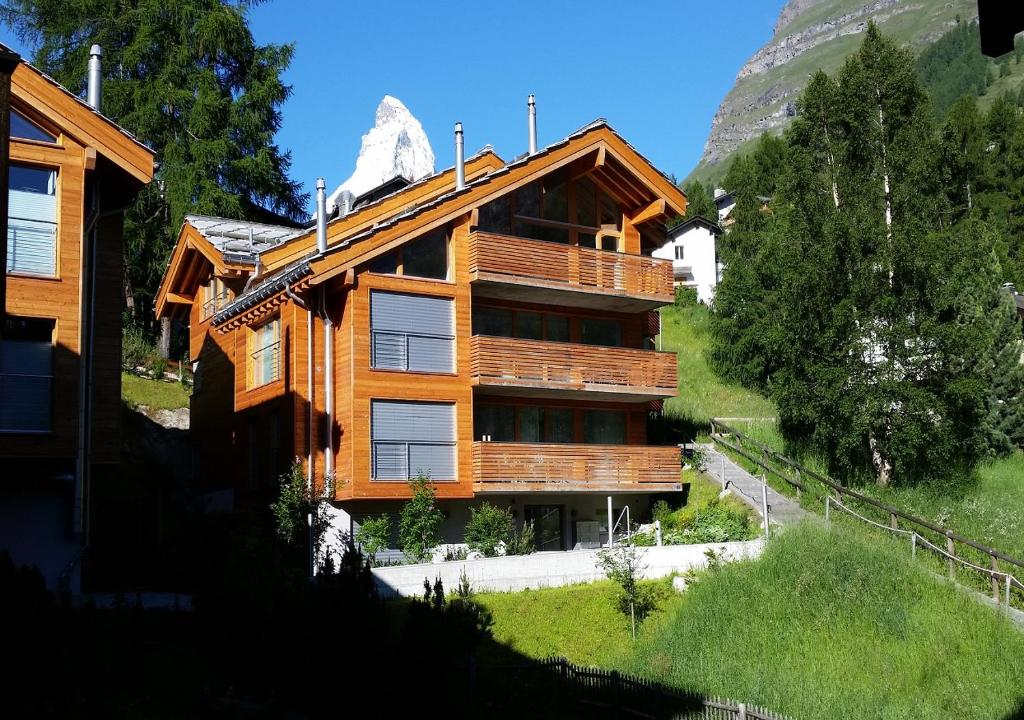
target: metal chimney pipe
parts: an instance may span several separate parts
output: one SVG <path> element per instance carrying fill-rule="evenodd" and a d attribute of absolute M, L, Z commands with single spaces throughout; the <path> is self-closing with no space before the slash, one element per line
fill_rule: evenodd
<path fill-rule="evenodd" d="M 325 179 L 321 177 L 316 180 L 316 192 L 317 242 L 318 252 L 323 253 L 327 251 L 326 222 L 326 196 L 325 192 L 326 186 Z"/>
<path fill-rule="evenodd" d="M 93 44 L 90 49 L 90 55 L 88 63 L 87 94 L 87 102 L 95 111 L 100 111 L 102 91 L 102 51 L 101 46 L 97 44 Z"/>
<path fill-rule="evenodd" d="M 529 154 L 533 155 L 537 153 L 537 134 L 536 111 L 535 96 L 531 93 L 528 97 L 528 119 L 529 141 Z"/>
<path fill-rule="evenodd" d="M 455 122 L 455 154 L 456 152 L 455 166 L 456 190 L 462 190 L 465 186 L 464 146 L 462 122 Z"/>

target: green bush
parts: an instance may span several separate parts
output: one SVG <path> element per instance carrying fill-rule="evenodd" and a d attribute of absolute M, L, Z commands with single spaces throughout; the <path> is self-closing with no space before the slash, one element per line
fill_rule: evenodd
<path fill-rule="evenodd" d="M 470 518 L 465 529 L 465 540 L 470 549 L 481 553 L 486 557 L 492 557 L 498 554 L 498 547 L 507 546 L 514 530 L 514 520 L 509 509 L 496 506 L 485 500 L 479 507 L 470 509 Z"/>
<path fill-rule="evenodd" d="M 753 536 L 748 513 L 741 508 L 733 507 L 715 498 L 705 506 L 688 513 L 686 508 L 675 514 L 673 523 L 666 530 L 663 522 L 663 539 L 666 544 L 683 544 L 712 543 L 745 540 Z"/>
<path fill-rule="evenodd" d="M 150 357 L 155 354 L 155 349 L 140 329 L 129 325 L 124 328 L 122 340 L 122 367 L 133 372 L 137 367 L 145 365 Z"/>
<path fill-rule="evenodd" d="M 375 518 L 365 518 L 355 533 L 354 538 L 366 554 L 371 564 L 376 564 L 376 554 L 382 550 L 387 549 L 390 542 L 391 532 L 391 517 L 383 514 Z"/>
<path fill-rule="evenodd" d="M 168 361 L 157 353 L 151 353 L 146 360 L 146 368 L 152 378 L 158 380 L 163 380 L 168 366 Z"/>
<path fill-rule="evenodd" d="M 674 305 L 677 307 L 693 306 L 698 304 L 698 294 L 696 288 L 681 286 L 675 286 Z"/>
<path fill-rule="evenodd" d="M 407 557 L 415 562 L 421 562 L 428 558 L 433 549 L 440 544 L 439 530 L 444 517 L 437 505 L 435 491 L 429 484 L 429 475 L 421 473 L 409 481 L 414 495 L 402 507 L 399 525 L 399 547 Z"/>
<path fill-rule="evenodd" d="M 526 555 L 534 553 L 536 550 L 534 525 L 532 520 L 524 523 L 521 529 L 517 531 L 513 530 L 509 540 L 506 545 L 506 555 Z"/>

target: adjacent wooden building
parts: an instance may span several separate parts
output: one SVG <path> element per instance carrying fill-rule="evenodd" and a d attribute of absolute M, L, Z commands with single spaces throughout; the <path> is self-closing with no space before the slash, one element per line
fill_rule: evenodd
<path fill-rule="evenodd" d="M 673 302 L 673 262 L 649 257 L 666 242 L 665 221 L 686 211 L 686 196 L 607 124 L 598 120 L 554 144 L 507 163 L 488 149 L 416 183 L 389 181 L 389 192 L 358 197 L 344 215 L 324 219 L 323 227 L 295 228 L 197 216 L 187 218 L 157 296 L 157 314 L 189 322 L 195 379 L 191 416 L 196 475 L 210 492 L 231 490 L 238 502 L 265 498 L 294 457 L 299 459 L 311 484 L 331 500 L 343 529 L 349 530 L 367 515 L 396 512 L 416 473 L 428 474 L 445 506 L 447 539 L 458 542 L 470 506 L 481 497 L 512 507 L 518 519 L 536 522 L 541 549 L 568 549 L 606 533 L 607 500 L 640 511 L 652 495 L 680 490 L 679 448 L 647 444 L 648 413 L 677 392 L 676 356 L 654 350 L 659 306 Z"/>
<path fill-rule="evenodd" d="M 0 115 L 3 119 L 0 175 L 6 242 L 0 245 L 0 259 L 4 268 L 0 284 L 0 548 L 8 548 L 16 562 L 36 563 L 52 585 L 73 569 L 81 548 L 88 541 L 90 488 L 94 479 L 114 471 L 119 457 L 123 213 L 141 187 L 153 178 L 153 152 L 91 106 L 7 49 L 0 47 Z M 99 63 L 98 47 L 92 62 Z"/>

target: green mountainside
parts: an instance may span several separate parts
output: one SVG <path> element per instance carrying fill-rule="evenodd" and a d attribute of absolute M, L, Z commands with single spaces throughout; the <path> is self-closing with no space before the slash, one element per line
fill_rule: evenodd
<path fill-rule="evenodd" d="M 730 158 L 765 132 L 781 133 L 795 113 L 795 104 L 810 74 L 820 68 L 831 74 L 839 68 L 847 56 L 860 45 L 869 20 L 873 20 L 885 34 L 910 46 L 917 54 L 956 28 L 958 19 L 965 24 L 977 16 L 975 0 L 805 0 L 789 0 L 780 12 L 771 40 L 754 54 L 739 71 L 736 82 L 716 112 L 701 161 L 686 179 L 714 183 L 724 176 Z M 1019 85 L 1024 68 L 1011 63 L 1012 77 L 1004 76 L 988 90 L 1001 93 Z M 991 60 L 992 65 L 998 79 L 999 69 Z"/>

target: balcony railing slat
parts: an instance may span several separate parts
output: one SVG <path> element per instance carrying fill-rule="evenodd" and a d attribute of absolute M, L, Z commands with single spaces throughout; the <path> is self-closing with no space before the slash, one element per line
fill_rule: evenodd
<path fill-rule="evenodd" d="M 583 390 L 588 384 L 638 389 L 653 394 L 669 396 L 677 394 L 677 369 L 676 354 L 646 350 L 489 336 L 472 336 L 471 341 L 471 373 L 479 384 L 510 384 L 545 387 L 563 387 Z"/>
<path fill-rule="evenodd" d="M 645 446 L 531 443 L 475 442 L 473 455 L 475 490 L 480 491 L 514 491 L 523 489 L 649 491 L 680 489 L 680 456 L 678 448 L 673 446 Z"/>
<path fill-rule="evenodd" d="M 623 253 L 606 251 L 478 231 L 471 236 L 470 271 L 557 283 L 609 293 L 660 298 L 669 303 L 673 297 L 673 270 L 671 261 Z"/>

